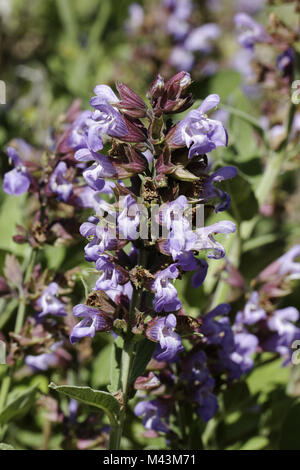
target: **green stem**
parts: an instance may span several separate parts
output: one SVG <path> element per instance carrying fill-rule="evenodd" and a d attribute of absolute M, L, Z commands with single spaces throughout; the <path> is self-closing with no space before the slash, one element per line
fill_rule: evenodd
<path fill-rule="evenodd" d="M 293 122 L 296 109 L 295 105 L 291 103 L 288 116 L 285 127 L 286 131 L 286 136 L 284 140 L 277 151 L 270 154 L 266 168 L 257 188 L 256 192 L 256 196 L 260 205 L 262 205 L 266 200 L 268 195 L 276 182 L 276 180 L 280 174 L 283 162 L 286 158 L 287 148 L 289 142 L 289 138 L 292 127 Z"/>
<path fill-rule="evenodd" d="M 5 404 L 7 395 L 10 387 L 11 379 L 11 375 L 9 374 L 4 377 L 4 378 L 1 385 L 0 398 L 0 413 L 4 408 Z"/>
<path fill-rule="evenodd" d="M 117 429 L 113 426 L 110 437 L 110 450 L 119 450 L 126 420 L 131 380 L 131 373 L 135 350 L 135 345 L 134 336 L 131 332 L 135 314 L 135 309 L 139 306 L 142 290 L 133 289 L 133 291 L 128 322 L 128 328 L 124 343 L 121 360 L 120 381 L 121 391 L 122 389 L 123 403 L 120 418 Z"/>
<path fill-rule="evenodd" d="M 266 199 L 274 185 L 278 176 L 279 176 L 281 169 L 285 156 L 285 151 L 281 151 L 270 156 L 266 169 L 264 173 L 256 190 L 256 196 L 260 206 L 266 201 Z"/>
<path fill-rule="evenodd" d="M 8 374 L 4 378 L 1 383 L 0 396 L 0 413 L 4 409 L 9 391 L 11 385 L 13 370 L 13 368 L 11 367 Z M 14 331 L 16 335 L 21 331 L 23 324 L 25 315 L 26 307 L 26 298 L 24 294 L 23 287 L 19 294 L 21 294 Z M 36 250 L 32 250 L 30 254 L 28 265 L 24 277 L 23 282 L 24 286 L 30 280 L 35 263 L 36 257 Z M 3 430 L 1 429 L 1 435 Z"/>
<path fill-rule="evenodd" d="M 8 374 L 4 377 L 1 384 L 0 397 L 0 413 L 1 413 L 5 406 L 7 398 L 11 384 L 12 376 L 12 371 L 10 370 Z M 0 425 L 0 440 L 2 440 L 5 434 L 6 430 L 6 425 Z"/>
<path fill-rule="evenodd" d="M 229 247 L 226 251 L 229 253 L 227 257 L 231 264 L 238 268 L 240 259 L 241 249 L 241 238 L 240 233 L 239 226 L 237 226 L 237 233 L 232 238 L 232 242 Z M 213 297 L 212 301 L 210 305 L 210 309 L 214 308 L 220 304 L 228 300 L 228 296 L 230 289 L 230 285 L 226 281 L 221 278 L 219 281 Z"/>
<path fill-rule="evenodd" d="M 17 315 L 14 332 L 15 334 L 19 334 L 22 328 L 24 321 L 25 314 L 26 308 L 26 297 L 22 288 L 20 291 L 20 301 L 18 309 Z M 36 256 L 36 250 L 32 250 L 30 256 L 28 265 L 25 274 L 24 278 L 23 283 L 24 284 L 28 283 L 31 277 L 33 269 L 35 264 Z"/>
<path fill-rule="evenodd" d="M 77 44 L 77 27 L 74 12 L 71 5 L 69 0 L 56 0 L 56 8 L 62 24 L 65 30 L 66 34 L 72 42 Z"/>

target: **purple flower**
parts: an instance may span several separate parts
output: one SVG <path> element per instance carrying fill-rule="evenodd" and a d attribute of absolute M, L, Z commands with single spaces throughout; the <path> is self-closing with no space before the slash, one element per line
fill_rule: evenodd
<path fill-rule="evenodd" d="M 85 257 L 87 261 L 96 261 L 100 255 L 102 253 L 106 250 L 110 250 L 115 248 L 117 243 L 115 236 L 115 228 L 104 222 L 99 222 L 99 218 L 94 220 L 83 223 L 80 227 L 80 232 L 82 236 L 90 240 L 88 244 L 85 248 Z"/>
<path fill-rule="evenodd" d="M 267 315 L 263 308 L 259 306 L 259 296 L 258 292 L 254 291 L 251 295 L 249 300 L 246 304 L 242 312 L 238 312 L 236 318 L 235 323 L 238 324 L 252 325 L 260 321 L 265 319 Z"/>
<path fill-rule="evenodd" d="M 183 379 L 188 381 L 191 386 L 196 386 L 200 384 L 205 382 L 209 378 L 210 374 L 209 370 L 207 366 L 207 357 L 204 351 L 201 350 L 196 352 L 192 352 L 186 360 L 184 358 L 182 370 L 183 368 L 182 377 Z"/>
<path fill-rule="evenodd" d="M 172 35 L 177 41 L 182 41 L 189 31 L 190 27 L 188 21 L 189 18 L 192 12 L 192 8 L 193 6 L 191 0 L 175 0 L 167 1 L 169 0 L 164 0 L 164 6 L 171 10 L 167 22 L 167 29 L 168 33 Z"/>
<path fill-rule="evenodd" d="M 127 282 L 127 279 L 121 271 L 117 269 L 112 261 L 110 261 L 109 256 L 103 255 L 99 256 L 96 262 L 96 268 L 98 271 L 102 271 L 102 275 L 98 279 L 95 285 L 95 289 L 104 291 L 114 302 L 117 296 L 121 294 L 125 295 L 130 299 L 132 295 L 132 286 L 130 282 Z"/>
<path fill-rule="evenodd" d="M 77 150 L 82 149 L 88 147 L 88 125 L 87 123 L 91 121 L 92 117 L 92 111 L 83 111 L 79 116 L 74 122 L 71 129 L 68 139 L 68 143 L 73 149 Z M 80 160 L 80 158 L 77 159 Z"/>
<path fill-rule="evenodd" d="M 169 229 L 175 220 L 181 220 L 185 210 L 188 208 L 188 202 L 185 196 L 181 195 L 173 201 L 163 205 L 160 207 L 159 216 L 159 222 L 164 225 Z"/>
<path fill-rule="evenodd" d="M 95 104 L 102 102 L 105 103 L 114 104 L 119 102 L 119 100 L 115 93 L 113 91 L 109 86 L 104 84 L 100 84 L 95 87 L 94 90 L 96 97 L 94 97 Z"/>
<path fill-rule="evenodd" d="M 92 97 L 90 101 L 91 106 L 96 109 L 92 116 L 93 119 L 96 124 L 92 131 L 96 136 L 98 132 L 114 137 L 120 138 L 125 136 L 128 132 L 128 130 L 120 112 L 111 105 L 119 102 L 119 100 L 111 88 L 106 85 L 97 85 L 94 90 L 96 96 Z"/>
<path fill-rule="evenodd" d="M 175 359 L 178 353 L 180 353 L 183 349 L 180 336 L 174 332 L 176 325 L 176 318 L 174 314 L 169 314 L 167 317 L 161 318 L 155 321 L 153 325 L 147 330 L 147 336 L 151 339 L 159 342 L 159 345 L 156 349 L 153 357 L 159 361 L 171 361 Z"/>
<path fill-rule="evenodd" d="M 76 149 L 75 158 L 80 161 L 87 161 L 98 160 L 97 152 L 103 148 L 103 142 L 100 134 L 105 134 L 110 136 L 119 138 L 127 134 L 128 130 L 120 112 L 109 103 L 116 103 L 119 101 L 115 94 L 109 86 L 105 85 L 97 85 L 94 90 L 96 94 L 91 100 L 91 105 L 97 110 L 92 113 L 88 111 L 82 113 L 73 125 L 69 140 L 69 144 Z"/>
<path fill-rule="evenodd" d="M 187 252 L 193 249 L 193 247 L 197 240 L 197 234 L 191 230 L 189 221 L 184 217 L 180 219 L 172 221 L 168 238 L 164 245 L 164 249 L 172 256 L 174 261 L 181 258 L 181 265 L 184 261 L 182 255 Z"/>
<path fill-rule="evenodd" d="M 131 240 L 135 240 L 139 237 L 138 229 L 137 231 L 140 221 L 140 212 L 138 204 L 135 200 L 131 195 L 127 195 L 122 201 L 123 210 L 119 214 L 118 218 L 119 238 L 124 239 Z"/>
<path fill-rule="evenodd" d="M 71 361 L 71 356 L 63 347 L 63 341 L 59 341 L 55 343 L 49 348 L 51 352 L 40 354 L 35 356 L 29 355 L 25 357 L 25 361 L 26 365 L 30 367 L 34 371 L 45 371 L 51 368 L 56 368 L 61 367 L 67 362 Z"/>
<path fill-rule="evenodd" d="M 91 98 L 91 104 L 96 110 L 93 114 L 93 119 L 97 124 L 94 129 L 94 132 L 98 131 L 111 137 L 121 138 L 128 134 L 128 130 L 120 112 L 108 103 L 99 102 L 99 96 L 96 96 L 95 99 Z"/>
<path fill-rule="evenodd" d="M 224 321 L 216 320 L 215 317 L 222 317 L 229 314 L 230 308 L 229 304 L 224 303 L 219 305 L 212 310 L 203 317 L 202 326 L 201 324 L 200 332 L 205 336 L 203 341 L 207 344 L 221 345 L 230 351 L 233 347 L 233 336 L 231 330 L 227 328 L 227 323 L 224 323 Z"/>
<path fill-rule="evenodd" d="M 99 200 L 101 202 L 99 197 L 98 192 L 88 186 L 85 186 L 80 188 L 78 192 L 77 191 L 72 200 L 77 207 L 89 208 L 93 208 L 97 214 L 99 204 Z M 103 186 L 100 190 L 101 194 L 112 194 L 114 185 L 114 183 L 103 179 Z"/>
<path fill-rule="evenodd" d="M 254 69 L 252 65 L 252 62 L 254 58 L 254 51 L 249 49 L 239 49 L 233 57 L 232 60 L 232 65 L 244 78 L 248 82 L 253 82 L 255 79 L 255 74 Z"/>
<path fill-rule="evenodd" d="M 238 41 L 244 48 L 248 48 L 252 50 L 256 43 L 263 43 L 268 41 L 269 37 L 266 32 L 263 26 L 257 22 L 246 13 L 237 13 L 234 18 L 235 24 L 238 30 Z"/>
<path fill-rule="evenodd" d="M 31 177 L 18 154 L 16 150 L 12 147 L 7 147 L 7 153 L 9 158 L 13 163 L 15 168 L 4 175 L 3 188 L 6 193 L 10 195 L 20 195 L 24 193 L 29 189 L 31 182 Z"/>
<path fill-rule="evenodd" d="M 200 196 L 203 202 L 207 202 L 213 199 L 218 198 L 222 200 L 215 208 L 216 212 L 227 210 L 230 204 L 231 200 L 229 195 L 224 191 L 220 189 L 215 187 L 214 184 L 235 177 L 237 173 L 237 169 L 232 166 L 229 166 L 220 168 L 211 175 L 206 179 L 205 179 L 202 192 Z"/>
<path fill-rule="evenodd" d="M 159 398 L 154 400 L 148 401 L 142 401 L 135 406 L 134 412 L 136 416 L 143 416 L 143 424 L 146 429 L 161 432 L 167 433 L 169 430 L 167 423 L 169 406 L 166 402 Z"/>
<path fill-rule="evenodd" d="M 192 252 L 185 252 L 181 254 L 177 257 L 177 264 L 182 270 L 187 271 L 195 271 L 191 279 L 191 284 L 193 288 L 198 288 L 204 281 L 207 274 L 208 266 L 207 262 L 204 260 L 195 258 Z"/>
<path fill-rule="evenodd" d="M 278 55 L 277 60 L 277 66 L 280 71 L 282 71 L 284 76 L 290 76 L 290 78 L 293 74 L 294 65 L 295 61 L 295 52 L 293 48 L 290 47 L 287 49 L 282 53 Z"/>
<path fill-rule="evenodd" d="M 202 386 L 197 388 L 193 396 L 193 400 L 198 404 L 197 411 L 198 415 L 201 417 L 204 422 L 208 422 L 216 413 L 218 410 L 218 402 L 216 396 L 210 391 L 214 386 L 214 382 L 212 378 Z"/>
<path fill-rule="evenodd" d="M 192 276 L 191 281 L 191 285 L 193 288 L 197 288 L 201 286 L 203 283 L 206 277 L 208 269 L 208 265 L 206 261 L 199 259 L 201 260 L 197 260 L 198 267 L 195 271 L 195 272 Z"/>
<path fill-rule="evenodd" d="M 73 192 L 73 188 L 72 183 L 66 180 L 64 176 L 67 171 L 67 166 L 65 162 L 60 162 L 56 167 L 50 177 L 49 182 L 49 187 L 51 191 L 57 195 L 59 200 L 67 201 Z"/>
<path fill-rule="evenodd" d="M 200 331 L 204 336 L 202 342 L 210 347 L 215 345 L 217 355 L 212 364 L 211 368 L 214 373 L 220 375 L 226 373 L 229 381 L 240 378 L 243 373 L 250 370 L 252 366 L 252 360 L 249 356 L 254 353 L 258 342 L 257 337 L 250 335 L 239 324 L 232 329 L 229 318 L 226 317 L 230 310 L 229 304 L 221 304 L 204 316 Z"/>
<path fill-rule="evenodd" d="M 184 47 L 189 51 L 199 51 L 203 53 L 210 53 L 213 48 L 213 43 L 220 37 L 221 33 L 219 26 L 213 23 L 208 23 L 203 25 L 192 30 L 186 39 L 184 43 Z"/>
<path fill-rule="evenodd" d="M 168 312 L 179 310 L 181 306 L 181 302 L 178 298 L 177 291 L 174 285 L 170 281 L 170 279 L 176 279 L 179 274 L 176 264 L 172 264 L 167 268 L 157 273 L 155 280 L 153 284 L 153 289 L 155 293 L 155 297 L 153 303 L 153 305 L 156 311 L 159 312 L 163 311 Z"/>
<path fill-rule="evenodd" d="M 169 59 L 169 63 L 178 70 L 182 70 L 189 71 L 192 69 L 194 62 L 194 55 L 190 52 L 186 50 L 183 46 L 178 45 L 173 48 L 170 55 Z"/>
<path fill-rule="evenodd" d="M 191 354 L 189 358 L 184 362 L 182 378 L 188 381 L 189 390 L 192 400 L 198 404 L 197 411 L 200 417 L 206 422 L 212 418 L 218 409 L 218 403 L 216 398 L 212 391 L 215 385 L 215 382 L 207 366 L 207 357 L 204 351 L 198 351 Z"/>
<path fill-rule="evenodd" d="M 223 125 L 220 121 L 210 119 L 206 116 L 207 111 L 211 110 L 219 104 L 220 100 L 219 95 L 213 94 L 208 96 L 198 108 L 189 112 L 187 116 L 178 124 L 173 134 L 169 139 L 170 146 L 180 147 L 187 146 L 189 149 L 189 159 L 196 155 L 201 155 L 209 152 L 220 146 L 227 146 L 228 141 L 227 133 Z"/>
<path fill-rule="evenodd" d="M 193 2 L 190 0 L 163 0 L 163 3 L 165 7 L 171 10 L 171 13 L 181 20 L 185 20 L 189 18 L 192 13 L 193 9 Z"/>
<path fill-rule="evenodd" d="M 71 422 L 75 422 L 79 406 L 79 402 L 75 399 L 71 399 L 68 406 L 69 412 L 69 418 Z"/>
<path fill-rule="evenodd" d="M 295 339 L 300 339 L 300 329 L 295 326 L 292 322 L 298 321 L 299 313 L 297 309 L 293 307 L 288 307 L 286 308 L 274 311 L 267 321 L 267 325 L 271 333 L 271 334 L 267 339 L 262 341 L 263 350 L 276 352 L 283 356 L 288 356 L 292 344 Z"/>
<path fill-rule="evenodd" d="M 266 1 L 264 0 L 252 0 L 250 3 L 249 0 L 236 0 L 236 10 L 241 11 L 245 11 L 251 14 L 254 14 L 260 11 L 265 5 Z"/>
<path fill-rule="evenodd" d="M 90 187 L 96 191 L 100 191 L 102 192 L 105 186 L 105 182 L 104 178 L 110 178 L 115 176 L 116 171 L 112 164 L 107 156 L 103 155 L 96 154 L 93 158 L 97 162 L 83 171 L 83 176 L 85 180 Z"/>
<path fill-rule="evenodd" d="M 254 362 L 251 356 L 256 352 L 259 343 L 258 339 L 255 335 L 248 333 L 247 329 L 235 328 L 234 340 L 235 342 L 235 351 L 231 353 L 230 358 L 234 363 L 238 364 L 241 370 L 241 373 L 247 373 L 253 368 Z"/>
<path fill-rule="evenodd" d="M 111 319 L 106 316 L 97 308 L 89 307 L 83 304 L 79 304 L 74 307 L 73 312 L 74 316 L 83 317 L 81 321 L 75 325 L 72 331 L 70 336 L 70 340 L 72 344 L 76 342 L 80 339 L 84 337 L 89 337 L 93 338 L 98 331 L 107 331 L 111 329 L 112 325 Z"/>
<path fill-rule="evenodd" d="M 129 33 L 133 33 L 137 32 L 140 27 L 142 26 L 144 18 L 144 11 L 142 7 L 142 6 L 137 3 L 132 3 L 129 7 L 129 18 L 126 22 L 125 25 L 126 29 Z"/>
<path fill-rule="evenodd" d="M 300 262 L 293 261 L 295 258 L 300 256 L 300 243 L 294 246 L 283 255 L 271 264 L 264 270 L 259 274 L 258 279 L 261 281 L 265 281 L 273 278 L 274 277 L 283 277 L 288 276 L 289 279 L 300 279 Z"/>
<path fill-rule="evenodd" d="M 57 349 L 61 346 L 62 342 L 57 342 L 50 347 L 51 353 L 46 353 L 40 354 L 35 356 L 31 355 L 26 356 L 25 360 L 25 364 L 30 367 L 34 371 L 45 371 L 53 367 L 58 367 L 60 364 L 60 358 L 57 353 Z"/>
<path fill-rule="evenodd" d="M 225 251 L 224 247 L 213 238 L 213 234 L 221 233 L 223 234 L 227 234 L 235 232 L 236 228 L 235 224 L 230 221 L 220 221 L 207 227 L 203 227 L 196 229 L 197 239 L 193 245 L 193 249 L 199 251 L 204 250 L 208 251 L 207 257 L 217 259 L 221 258 L 225 256 Z"/>
<path fill-rule="evenodd" d="M 42 317 L 48 314 L 63 316 L 67 315 L 63 302 L 61 302 L 57 297 L 59 289 L 58 283 L 52 282 L 43 292 L 37 301 L 37 305 L 41 310 L 38 317 Z"/>

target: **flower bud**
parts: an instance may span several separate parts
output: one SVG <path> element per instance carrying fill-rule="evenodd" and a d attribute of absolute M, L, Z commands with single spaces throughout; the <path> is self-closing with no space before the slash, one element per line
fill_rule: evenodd
<path fill-rule="evenodd" d="M 158 75 L 151 85 L 150 89 L 147 94 L 147 96 L 150 100 L 154 100 L 160 97 L 163 93 L 165 88 L 165 84 L 163 79 L 161 75 Z"/>
<path fill-rule="evenodd" d="M 123 83 L 119 83 L 117 86 L 118 91 L 122 99 L 120 102 L 115 104 L 118 109 L 125 114 L 134 118 L 143 117 L 147 116 L 147 107 L 145 103 L 133 90 Z"/>

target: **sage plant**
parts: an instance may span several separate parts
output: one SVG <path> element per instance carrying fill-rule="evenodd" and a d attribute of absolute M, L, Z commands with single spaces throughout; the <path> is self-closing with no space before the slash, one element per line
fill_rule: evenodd
<path fill-rule="evenodd" d="M 192 319 L 184 310 L 173 281 L 192 271 L 191 286 L 196 289 L 205 281 L 208 265 L 206 259 L 219 259 L 225 256 L 225 249 L 214 237 L 218 234 L 231 234 L 236 228 L 233 222 L 225 220 L 206 226 L 200 223 L 196 204 L 203 210 L 206 203 L 214 204 L 216 211 L 224 211 L 231 204 L 229 195 L 215 187 L 214 183 L 236 176 L 235 167 L 225 167 L 211 173 L 207 163 L 207 154 L 216 148 L 227 145 L 228 135 L 222 123 L 209 117 L 209 113 L 217 107 L 220 100 L 217 94 L 208 96 L 198 108 L 189 112 L 180 121 L 173 119 L 192 105 L 192 98 L 188 90 L 192 80 L 187 72 L 180 72 L 165 82 L 161 75 L 155 79 L 147 94 L 148 104 L 124 83 L 117 84 L 118 97 L 107 85 L 98 85 L 90 102 L 94 112 L 84 112 L 72 128 L 70 144 L 77 147 L 75 158 L 80 162 L 92 162 L 82 173 L 86 183 L 95 193 L 95 200 L 100 189 L 111 179 L 114 183 L 106 199 L 98 198 L 94 215 L 81 225 L 80 232 L 88 241 L 85 250 L 85 258 L 94 264 L 98 277 L 84 304 L 75 305 L 73 312 L 80 320 L 74 327 L 70 336 L 72 344 L 87 336 L 92 337 L 101 332 L 111 331 L 116 338 L 117 378 L 110 390 L 120 403 L 121 409 L 118 425 L 111 433 L 111 446 L 119 448 L 129 400 L 134 395 L 134 384 L 137 379 L 140 389 L 160 385 L 160 378 L 140 379 L 149 361 L 176 365 L 183 352 L 182 335 L 191 337 L 191 345 L 201 332 L 201 319 Z M 203 417 L 208 420 L 217 409 L 217 401 L 212 392 L 215 382 L 213 377 L 196 389 L 194 399 Z M 137 415 L 154 414 L 153 425 L 146 417 L 147 429 L 166 431 L 168 426 L 160 421 L 160 401 L 137 405 Z M 165 415 L 170 412 L 171 401 L 166 410 L 164 406 L 161 412 Z M 235 353 L 233 339 L 228 355 Z M 202 351 L 200 355 L 206 365 L 206 355 Z M 229 324 L 225 327 L 233 337 Z M 229 357 L 234 367 L 239 366 Z M 183 374 L 189 378 L 187 369 Z"/>
<path fill-rule="evenodd" d="M 3 188 L 9 194 L 18 196 L 29 191 L 32 197 L 32 225 L 26 228 L 18 226 L 14 242 L 30 245 L 30 256 L 24 279 L 17 258 L 8 257 L 0 286 L 2 294 L 7 299 L 20 299 L 15 328 L 9 348 L 8 361 L 14 369 L 22 358 L 33 374 L 55 368 L 68 369 L 73 360 L 79 362 L 84 354 L 86 341 L 101 333 L 109 335 L 113 343 L 110 384 L 107 391 L 71 384 L 49 384 L 51 388 L 71 398 L 68 414 L 63 416 L 68 429 L 76 419 L 79 401 L 104 410 L 109 417 L 110 427 L 100 426 L 92 416 L 77 429 L 79 434 L 88 428 L 92 443 L 106 443 L 109 432 L 110 449 L 119 449 L 133 398 L 134 413 L 143 423 L 148 438 L 164 435 L 173 448 L 185 448 L 192 439 L 193 425 L 210 421 L 220 408 L 220 395 L 253 369 L 255 355 L 267 351 L 283 357 L 285 366 L 290 363 L 292 342 L 300 339 L 300 329 L 294 325 L 300 315 L 295 307 L 277 308 L 278 300 L 290 292 L 290 280 L 299 277 L 299 245 L 295 246 L 259 274 L 248 289 L 242 275 L 226 258 L 225 248 L 217 239 L 219 234 L 232 237 L 237 227 L 233 222 L 219 216 L 230 208 L 231 197 L 222 187 L 222 182 L 235 178 L 238 172 L 234 166 L 220 166 L 215 163 L 213 151 L 225 149 L 230 137 L 215 111 L 221 101 L 217 94 L 211 94 L 195 107 L 190 91 L 191 76 L 183 70 L 167 80 L 158 74 L 147 93 L 147 102 L 124 83 L 117 83 L 115 92 L 105 84 L 96 86 L 90 102 L 92 110 L 81 111 L 78 102 L 74 103 L 55 131 L 50 146 L 43 153 L 17 138 L 6 150 L 14 168 L 5 174 Z M 189 277 L 191 289 L 198 289 L 205 281 L 210 265 L 223 258 L 226 262 L 219 267 L 230 275 L 225 282 L 239 289 L 244 305 L 233 313 L 228 302 L 218 302 L 192 315 L 184 308 L 178 288 L 181 280 Z M 42 269 L 42 253 L 46 244 L 70 244 L 86 238 L 83 257 L 92 267 L 84 272 L 76 263 L 67 273 L 52 273 Z M 9 376 L 1 392 L 5 402 L 10 386 Z M 206 220 L 212 213 L 219 214 L 218 221 L 206 225 Z M 88 448 L 90 440 L 78 439 L 78 448 Z M 77 293 L 81 282 L 84 287 L 84 297 Z M 53 420 L 62 420 L 58 410 Z M 73 316 L 69 315 L 73 303 Z"/>

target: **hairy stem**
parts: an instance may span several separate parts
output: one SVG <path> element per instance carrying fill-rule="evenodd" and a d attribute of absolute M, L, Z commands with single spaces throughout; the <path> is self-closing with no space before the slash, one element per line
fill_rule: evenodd
<path fill-rule="evenodd" d="M 14 332 L 16 334 L 20 333 L 21 330 L 24 322 L 25 313 L 26 309 L 26 296 L 25 296 L 23 288 L 20 291 L 20 301 L 18 309 L 17 315 Z M 36 250 L 32 250 L 30 255 L 28 264 L 24 277 L 23 284 L 24 284 L 28 283 L 31 277 L 33 269 L 35 264 L 36 256 Z"/>
<path fill-rule="evenodd" d="M 26 307 L 26 297 L 24 293 L 23 286 L 20 290 L 20 299 L 17 314 L 15 326 L 14 331 L 17 335 L 21 330 L 24 322 Z M 13 371 L 12 366 L 7 374 L 3 379 L 1 384 L 0 395 L 0 412 L 4 409 L 11 384 Z M 28 264 L 24 275 L 23 284 L 24 285 L 29 281 L 35 264 L 36 256 L 36 250 L 32 250 L 30 254 Z M 3 434 L 3 427 L 0 430 L 0 437 L 2 438 L 1 434 Z"/>
<path fill-rule="evenodd" d="M 285 151 L 281 151 L 270 156 L 267 166 L 258 186 L 256 192 L 257 199 L 260 206 L 266 201 L 267 197 L 272 189 L 279 175 L 281 170 L 282 164 L 285 158 Z"/>
<path fill-rule="evenodd" d="M 135 350 L 135 345 L 134 336 L 131 331 L 134 319 L 135 309 L 139 306 L 141 293 L 142 291 L 134 288 L 132 296 L 131 305 L 129 315 L 127 332 L 124 343 L 121 360 L 120 375 L 120 380 L 123 402 L 120 418 L 117 429 L 112 429 L 110 439 L 110 449 L 119 450 L 126 420 L 131 380 L 131 373 Z"/>

